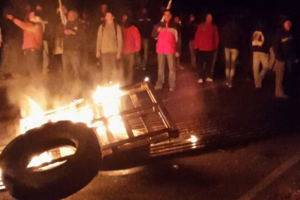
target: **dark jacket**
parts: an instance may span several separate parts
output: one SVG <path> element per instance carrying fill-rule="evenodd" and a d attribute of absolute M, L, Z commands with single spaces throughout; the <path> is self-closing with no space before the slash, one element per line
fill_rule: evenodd
<path fill-rule="evenodd" d="M 195 34 L 198 27 L 198 24 L 195 22 L 190 22 L 192 23 L 188 24 L 187 29 L 187 35 L 188 39 L 193 41 L 195 38 Z"/>
<path fill-rule="evenodd" d="M 138 28 L 142 38 L 150 39 L 149 38 L 151 37 L 151 33 L 153 26 L 152 20 L 146 15 L 143 15 L 139 17 L 137 23 L 137 28 Z"/>
<path fill-rule="evenodd" d="M 251 48 L 253 52 L 258 52 L 269 53 L 271 45 L 270 33 L 269 35 L 264 29 L 258 28 L 253 31 L 251 41 L 252 48 Z"/>
<path fill-rule="evenodd" d="M 241 42 L 241 28 L 238 23 L 234 21 L 230 21 L 225 24 L 221 32 L 221 40 L 224 47 L 227 48 L 239 49 Z"/>
<path fill-rule="evenodd" d="M 275 57 L 277 60 L 285 62 L 288 61 L 294 62 L 296 59 L 296 43 L 294 38 L 291 32 L 282 30 L 277 33 L 273 46 L 275 54 Z"/>
<path fill-rule="evenodd" d="M 73 35 L 66 35 L 65 33 L 64 44 L 64 50 L 81 50 L 82 45 L 83 41 L 82 32 L 83 31 L 80 25 L 79 21 L 76 21 L 72 22 L 67 22 L 66 27 L 65 25 L 65 30 L 71 30 L 75 32 L 77 34 Z"/>

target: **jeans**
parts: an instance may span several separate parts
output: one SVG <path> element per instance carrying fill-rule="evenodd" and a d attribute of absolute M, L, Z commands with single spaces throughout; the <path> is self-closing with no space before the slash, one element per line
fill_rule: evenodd
<path fill-rule="evenodd" d="M 138 54 L 136 58 L 136 60 L 137 64 L 143 68 L 146 68 L 147 64 L 148 57 L 149 47 L 149 39 L 147 38 L 141 38 L 141 50 L 143 50 L 143 55 L 140 55 L 140 51 Z"/>
<path fill-rule="evenodd" d="M 199 72 L 199 77 L 203 79 L 210 78 L 212 78 L 212 68 L 215 52 L 216 51 L 199 51 L 198 49 L 197 54 L 197 65 Z"/>
<path fill-rule="evenodd" d="M 166 59 L 167 59 L 169 70 L 169 87 L 171 88 L 175 88 L 176 86 L 176 82 L 175 84 L 176 78 L 175 62 L 175 58 L 174 54 L 158 54 L 158 79 L 156 83 L 156 87 L 158 88 L 162 88 L 164 82 L 165 76 L 164 71 L 165 73 L 165 65 Z"/>
<path fill-rule="evenodd" d="M 225 57 L 225 61 L 226 67 L 225 71 L 226 77 L 228 83 L 231 83 L 233 78 L 235 74 L 235 70 L 237 58 L 239 53 L 238 49 L 230 48 L 226 48 L 224 49 Z"/>
<path fill-rule="evenodd" d="M 265 75 L 269 68 L 269 54 L 261 52 L 253 52 L 253 72 L 255 84 L 256 86 L 260 87 L 263 79 Z M 260 71 L 260 66 L 262 63 L 262 68 Z"/>
<path fill-rule="evenodd" d="M 80 79 L 79 76 L 80 58 L 80 51 L 78 50 L 64 50 L 62 55 L 63 71 L 63 75 L 64 81 L 65 83 L 73 79 L 71 75 L 73 74 L 74 78 L 78 80 Z"/>
<path fill-rule="evenodd" d="M 194 42 L 195 41 L 191 40 L 189 42 L 190 58 L 191 64 L 192 67 L 196 67 L 196 55 L 194 47 Z"/>
<path fill-rule="evenodd" d="M 134 54 L 133 52 L 131 53 L 122 55 L 123 69 L 123 76 L 125 84 L 126 85 L 131 84 L 133 83 L 134 61 Z"/>
<path fill-rule="evenodd" d="M 283 88 L 282 84 L 284 75 L 285 68 L 285 64 L 287 63 L 280 61 L 276 60 L 274 68 L 275 72 L 275 96 L 278 96 L 279 97 L 285 94 Z"/>

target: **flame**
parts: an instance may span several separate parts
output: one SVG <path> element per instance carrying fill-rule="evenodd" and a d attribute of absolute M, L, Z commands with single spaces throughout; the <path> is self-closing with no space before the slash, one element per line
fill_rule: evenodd
<path fill-rule="evenodd" d="M 63 120 L 66 120 L 74 122 L 82 122 L 95 129 L 99 137 L 102 144 L 108 144 L 111 142 L 108 137 L 108 130 L 116 141 L 128 138 L 122 118 L 119 114 L 120 110 L 120 97 L 122 93 L 119 89 L 119 85 L 115 85 L 110 87 L 98 87 L 92 96 L 93 102 L 98 108 L 99 106 L 101 111 L 96 117 L 91 105 L 85 104 L 84 99 L 79 99 L 74 101 L 68 105 L 51 111 L 45 112 L 36 102 L 29 98 L 28 98 L 30 114 L 20 121 L 20 134 L 22 134 L 29 130 L 40 126 L 48 122 L 55 122 Z M 37 167 L 42 164 L 51 162 L 53 158 L 50 152 L 48 151 L 32 158 L 27 167 Z M 74 154 L 74 149 L 66 148 L 59 148 L 62 157 Z M 107 127 L 101 120 L 94 123 L 90 122 L 99 117 L 103 117 L 107 118 Z"/>

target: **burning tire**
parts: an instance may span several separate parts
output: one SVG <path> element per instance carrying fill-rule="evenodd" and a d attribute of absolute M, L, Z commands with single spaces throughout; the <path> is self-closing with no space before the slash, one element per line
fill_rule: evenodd
<path fill-rule="evenodd" d="M 30 130 L 25 134 L 19 136 L 6 146 L 1 155 L 0 160 L 0 166 L 3 172 L 2 177 L 4 184 L 9 192 L 14 198 L 21 199 L 60 199 L 70 195 L 81 189 L 86 185 L 97 175 L 101 158 L 101 152 L 97 137 L 93 130 L 88 128 L 83 124 L 75 124 L 66 121 L 46 124 L 40 128 Z M 33 155 L 37 155 L 48 150 L 60 147 L 65 145 L 72 146 L 77 149 L 73 156 L 68 157 L 66 161 L 60 165 L 51 169 L 40 171 L 33 171 L 27 167 Z"/>

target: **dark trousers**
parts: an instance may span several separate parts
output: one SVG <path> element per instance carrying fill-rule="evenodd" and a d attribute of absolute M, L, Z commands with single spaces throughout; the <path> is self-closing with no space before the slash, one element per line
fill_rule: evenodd
<path fill-rule="evenodd" d="M 30 78 L 34 79 L 40 77 L 42 73 L 41 58 L 41 51 L 34 49 L 26 49 L 28 50 L 24 50 L 24 53 L 26 61 L 26 70 L 30 77 Z"/>
<path fill-rule="evenodd" d="M 208 78 L 212 78 L 212 68 L 213 64 L 214 56 L 215 51 L 201 51 L 197 50 L 196 58 L 197 60 L 197 66 L 199 73 L 199 78 L 205 79 Z"/>
<path fill-rule="evenodd" d="M 64 81 L 65 83 L 71 80 L 72 80 L 72 75 L 73 75 L 75 79 L 79 80 L 79 76 L 80 58 L 80 51 L 78 50 L 64 50 L 63 54 L 62 54 L 63 72 Z"/>

